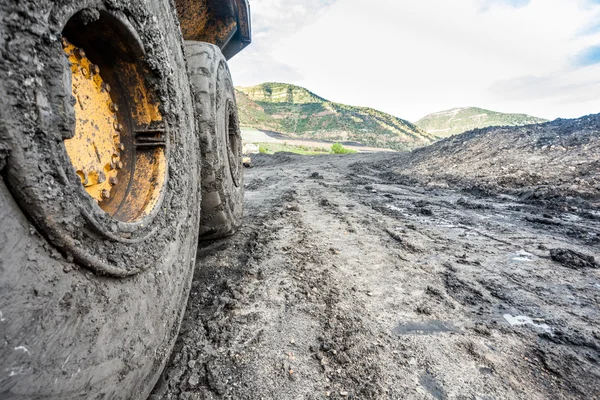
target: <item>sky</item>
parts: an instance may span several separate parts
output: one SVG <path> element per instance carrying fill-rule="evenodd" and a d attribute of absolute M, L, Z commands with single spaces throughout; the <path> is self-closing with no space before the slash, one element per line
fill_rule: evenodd
<path fill-rule="evenodd" d="M 346 104 L 371 107 L 414 122 L 427 114 L 457 107 L 475 106 L 503 112 L 525 113 L 549 119 L 578 117 L 600 111 L 600 0 L 249 0 L 252 14 L 253 43 L 229 62 L 235 85 L 249 86 L 265 82 L 282 82 L 300 85 L 329 100 Z"/>

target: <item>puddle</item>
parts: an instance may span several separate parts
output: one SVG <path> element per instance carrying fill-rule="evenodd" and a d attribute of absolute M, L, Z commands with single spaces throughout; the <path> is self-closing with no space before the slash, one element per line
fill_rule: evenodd
<path fill-rule="evenodd" d="M 522 262 L 530 262 L 534 261 L 537 257 L 534 255 L 530 253 L 523 250 L 520 250 L 519 252 L 511 254 L 509 257 L 510 262 L 511 261 Z"/>
<path fill-rule="evenodd" d="M 459 330 L 451 324 L 437 320 L 431 320 L 433 321 L 421 322 L 412 322 L 400 323 L 391 331 L 398 335 L 414 334 L 425 335 L 447 332 L 459 332 Z"/>
<path fill-rule="evenodd" d="M 443 228 L 460 228 L 459 226 L 454 224 L 449 223 L 445 223 L 443 224 L 439 224 L 438 227 Z"/>
<path fill-rule="evenodd" d="M 535 319 L 525 316 L 513 316 L 510 314 L 504 314 L 503 316 L 506 321 L 512 326 L 532 325 L 536 328 L 540 329 L 551 335 L 552 335 L 552 328 L 548 325 L 541 322 L 545 321 L 540 319 Z"/>

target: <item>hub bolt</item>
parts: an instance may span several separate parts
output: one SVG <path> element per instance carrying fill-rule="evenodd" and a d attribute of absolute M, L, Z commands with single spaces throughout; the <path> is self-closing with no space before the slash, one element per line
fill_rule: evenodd
<path fill-rule="evenodd" d="M 92 74 L 99 74 L 99 67 L 97 65 L 93 64 L 90 65 L 90 70 Z"/>
<path fill-rule="evenodd" d="M 117 104 L 111 102 L 109 105 L 110 110 L 114 112 L 117 112 L 119 108 Z"/>
<path fill-rule="evenodd" d="M 76 171 L 77 175 L 80 177 L 81 181 L 84 186 L 87 186 L 89 182 L 88 178 L 88 174 L 84 171 L 83 170 L 80 170 Z"/>
<path fill-rule="evenodd" d="M 106 189 L 102 189 L 101 194 L 102 199 L 106 199 L 110 198 L 110 192 Z"/>
<path fill-rule="evenodd" d="M 107 92 L 108 92 L 109 94 L 111 89 L 109 84 L 105 82 L 103 82 L 101 88 Z"/>
<path fill-rule="evenodd" d="M 118 184 L 118 178 L 116 177 L 113 177 L 109 178 L 109 184 L 112 186 L 114 186 Z"/>
<path fill-rule="evenodd" d="M 122 169 L 123 167 L 123 163 L 120 161 L 119 160 L 116 164 L 116 169 Z"/>

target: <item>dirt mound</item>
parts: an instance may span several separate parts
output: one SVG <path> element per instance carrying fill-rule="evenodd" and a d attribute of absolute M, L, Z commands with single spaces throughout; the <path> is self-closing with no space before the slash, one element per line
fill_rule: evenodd
<path fill-rule="evenodd" d="M 293 160 L 302 159 L 303 156 L 299 156 L 293 153 L 285 152 L 278 152 L 272 155 L 264 154 L 254 154 L 251 156 L 252 164 L 253 166 L 258 167 L 274 166 L 275 165 L 289 163 L 293 161 Z"/>
<path fill-rule="evenodd" d="M 578 211 L 590 209 L 600 210 L 600 114 L 569 120 L 561 119 L 538 125 L 479 129 L 446 139 L 428 147 L 415 150 L 407 158 L 401 157 L 395 165 L 383 164 L 377 166 L 399 175 L 405 175 L 415 178 L 432 187 L 443 187 L 448 185 L 466 190 L 478 195 L 509 194 L 529 203 L 534 203 L 562 211 Z"/>

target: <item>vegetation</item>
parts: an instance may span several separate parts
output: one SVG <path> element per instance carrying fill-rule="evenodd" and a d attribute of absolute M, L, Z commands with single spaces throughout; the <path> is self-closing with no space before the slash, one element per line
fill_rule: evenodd
<path fill-rule="evenodd" d="M 356 141 L 372 147 L 389 148 L 404 151 L 427 145 L 436 140 L 435 136 L 427 133 L 410 122 L 370 108 L 352 106 L 331 102 L 301 87 L 280 83 L 265 83 L 257 86 L 236 88 L 236 93 L 241 126 L 280 132 L 294 137 L 338 141 Z"/>
<path fill-rule="evenodd" d="M 286 143 L 281 144 L 279 143 L 256 143 L 259 147 L 259 152 L 262 154 L 273 154 L 277 152 L 288 152 L 296 154 L 305 155 L 311 155 L 328 154 L 331 152 L 327 149 L 323 148 L 317 148 L 305 146 L 290 145 Z"/>
<path fill-rule="evenodd" d="M 518 126 L 546 122 L 547 120 L 523 114 L 508 114 L 472 107 L 469 108 L 458 108 L 431 114 L 416 122 L 418 126 L 429 133 L 438 137 L 443 138 L 459 134 L 473 129 L 482 128 L 493 126 Z"/>
<path fill-rule="evenodd" d="M 354 150 L 348 149 L 344 147 L 341 143 L 334 143 L 331 147 L 331 153 L 334 154 L 353 154 L 357 152 Z"/>

